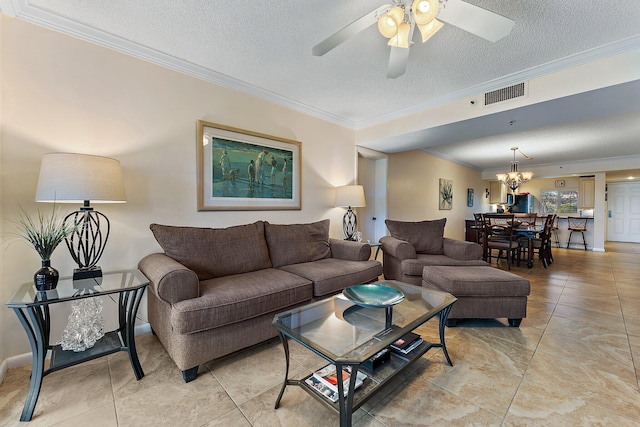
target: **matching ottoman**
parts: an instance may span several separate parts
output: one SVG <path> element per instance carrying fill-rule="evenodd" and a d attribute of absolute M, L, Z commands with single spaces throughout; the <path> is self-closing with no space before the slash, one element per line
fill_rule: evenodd
<path fill-rule="evenodd" d="M 455 326 L 457 319 L 476 318 L 507 318 L 510 326 L 518 327 L 526 315 L 527 299 L 530 292 L 530 284 L 528 280 L 515 274 L 488 266 L 467 266 L 463 267 L 445 266 L 428 266 L 423 268 L 422 286 L 427 288 L 450 293 L 458 299 L 452 308 L 448 317 L 447 326 Z"/>

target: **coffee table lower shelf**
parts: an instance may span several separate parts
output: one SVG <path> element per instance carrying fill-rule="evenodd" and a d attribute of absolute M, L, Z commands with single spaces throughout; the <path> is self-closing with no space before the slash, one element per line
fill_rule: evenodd
<path fill-rule="evenodd" d="M 439 348 L 443 346 L 438 343 L 431 343 L 425 341 L 408 354 L 404 355 L 395 352 L 391 352 L 390 360 L 373 370 L 360 366 L 357 370 L 366 374 L 367 378 L 360 387 L 355 390 L 353 399 L 352 412 L 354 412 L 368 401 L 376 392 L 387 384 L 426 353 L 432 348 Z M 289 385 L 298 385 L 327 407 L 332 409 L 339 414 L 340 412 L 340 400 L 334 403 L 313 387 L 304 381 L 312 375 L 307 375 L 301 380 L 290 380 Z"/>

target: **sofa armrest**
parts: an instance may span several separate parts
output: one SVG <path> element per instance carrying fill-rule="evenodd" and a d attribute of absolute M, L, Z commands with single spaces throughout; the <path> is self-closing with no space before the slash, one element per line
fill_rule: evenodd
<path fill-rule="evenodd" d="M 416 251 L 414 246 L 410 243 L 406 241 L 402 240 L 389 236 L 384 236 L 378 241 L 381 243 L 383 252 L 385 254 L 401 260 L 406 259 L 416 259 Z"/>
<path fill-rule="evenodd" d="M 139 262 L 138 267 L 141 272 L 149 279 L 152 290 L 160 299 L 172 305 L 180 301 L 199 297 L 199 280 L 196 273 L 186 267 L 177 261 L 162 253 L 155 253 L 145 257 Z"/>
<path fill-rule="evenodd" d="M 444 255 L 457 260 L 467 261 L 470 260 L 477 260 L 482 259 L 483 251 L 482 246 L 474 242 L 461 241 L 448 238 L 444 238 L 443 243 L 443 249 Z"/>
<path fill-rule="evenodd" d="M 369 260 L 371 253 L 371 246 L 366 243 L 336 239 L 330 238 L 329 240 L 331 253 L 332 258 L 355 261 L 364 261 Z"/>

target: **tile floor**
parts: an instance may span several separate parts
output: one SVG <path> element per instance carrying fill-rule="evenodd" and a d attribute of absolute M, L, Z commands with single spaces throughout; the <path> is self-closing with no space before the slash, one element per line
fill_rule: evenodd
<path fill-rule="evenodd" d="M 479 425 L 484 426 L 549 426 L 640 425 L 640 278 L 640 245 L 608 243 L 606 254 L 554 248 L 555 263 L 546 270 L 537 260 L 533 269 L 515 267 L 512 271 L 531 280 L 528 316 L 519 328 L 505 327 L 505 320 L 468 321 L 446 331 L 447 345 L 455 366 L 447 366 L 440 350 L 431 350 L 403 377 L 383 390 L 354 415 L 355 426 Z M 45 378 L 33 420 L 28 425 L 41 426 L 131 426 L 154 425 L 209 426 L 338 426 L 338 417 L 297 387 L 288 387 L 278 411 L 273 409 L 284 371 L 284 356 L 279 342 L 274 340 L 202 366 L 197 381 L 184 384 L 179 372 L 154 336 L 147 334 L 137 337 L 139 353 L 146 376 L 139 382 L 135 381 L 126 355 L 121 353 L 51 374 Z M 18 421 L 28 386 L 29 367 L 8 370 L 0 390 L 0 426 L 26 425 Z M 319 366 L 322 360 L 298 346 L 292 346 L 292 373 L 300 375 Z M 418 331 L 425 337 L 436 336 L 437 323 L 434 319 Z"/>

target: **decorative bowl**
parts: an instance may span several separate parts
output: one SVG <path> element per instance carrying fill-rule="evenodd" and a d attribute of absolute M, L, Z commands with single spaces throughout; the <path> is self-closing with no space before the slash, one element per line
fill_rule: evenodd
<path fill-rule="evenodd" d="M 402 292 L 394 288 L 380 284 L 360 284 L 344 289 L 342 293 L 347 299 L 358 305 L 366 307 L 373 307 L 377 308 L 384 307 L 388 307 L 399 303 L 403 301 L 405 297 Z"/>

